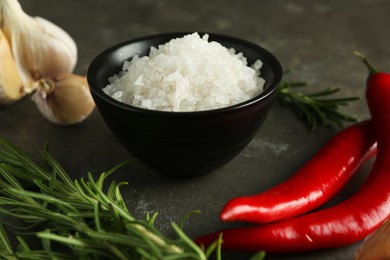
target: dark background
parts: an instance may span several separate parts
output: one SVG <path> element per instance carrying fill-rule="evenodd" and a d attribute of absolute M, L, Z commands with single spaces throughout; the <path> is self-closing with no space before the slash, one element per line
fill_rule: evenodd
<path fill-rule="evenodd" d="M 370 116 L 364 98 L 365 82 L 367 71 L 360 61 L 353 55 L 353 51 L 358 50 L 366 54 L 377 68 L 390 71 L 390 43 L 389 24 L 390 1 L 382 0 L 317 1 L 309 0 L 284 0 L 216 1 L 175 0 L 169 1 L 137 0 L 133 1 L 117 0 L 96 0 L 90 1 L 68 0 L 21 0 L 22 7 L 31 15 L 44 17 L 65 29 L 77 42 L 79 53 L 78 62 L 75 73 L 85 75 L 91 61 L 98 53 L 117 43 L 141 36 L 165 32 L 184 31 L 205 31 L 226 34 L 249 40 L 266 48 L 277 56 L 284 68 L 294 70 L 288 79 L 309 82 L 311 92 L 328 87 L 341 87 L 340 96 L 358 96 L 362 99 L 344 108 L 344 112 L 363 120 Z M 160 212 L 157 224 L 163 233 L 170 235 L 170 221 L 177 221 L 188 212 L 195 209 L 201 210 L 203 214 L 192 216 L 184 229 L 192 238 L 230 225 L 219 222 L 218 215 L 223 205 L 232 197 L 257 193 L 275 185 L 285 179 L 308 160 L 330 137 L 336 134 L 340 129 L 329 127 L 311 133 L 290 111 L 275 105 L 272 109 L 264 125 L 255 138 L 243 152 L 230 163 L 211 174 L 200 178 L 182 180 L 168 177 L 152 170 L 136 160 L 118 171 L 113 177 L 119 181 L 126 181 L 130 184 L 123 187 L 122 191 L 130 209 L 137 217 L 143 217 L 146 212 Z M 29 97 L 21 101 L 10 106 L 0 109 L 0 135 L 15 143 L 35 159 L 39 159 L 39 153 L 47 140 L 51 152 L 74 178 L 85 176 L 88 171 L 98 174 L 127 159 L 132 157 L 118 142 L 107 128 L 97 110 L 79 126 L 61 127 L 51 124 L 42 117 Z M 268 255 L 266 259 L 351 259 L 361 243 L 357 243 L 343 248 L 319 251 L 302 254 Z M 357 189 L 369 171 L 368 163 L 337 197 L 328 206 L 347 197 Z M 239 253 L 224 253 L 224 259 L 246 259 L 251 255 Z"/>

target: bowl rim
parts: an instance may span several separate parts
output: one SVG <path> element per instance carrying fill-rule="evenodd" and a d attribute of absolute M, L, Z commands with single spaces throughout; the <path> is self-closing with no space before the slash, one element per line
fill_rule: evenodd
<path fill-rule="evenodd" d="M 149 35 L 126 40 L 109 47 L 101 52 L 93 59 L 88 68 L 87 73 L 87 78 L 90 91 L 101 99 L 110 104 L 121 109 L 142 113 L 149 114 L 174 115 L 188 115 L 195 116 L 199 115 L 216 114 L 223 112 L 233 111 L 250 106 L 267 98 L 279 90 L 278 88 L 283 76 L 283 69 L 278 59 L 270 52 L 266 49 L 252 42 L 233 36 L 223 34 L 208 32 L 168 32 Z M 208 34 L 212 41 L 219 41 L 212 38 L 216 38 L 238 43 L 242 45 L 245 45 L 252 49 L 259 50 L 269 63 L 272 63 L 272 69 L 274 72 L 274 79 L 269 86 L 260 93 L 249 99 L 233 105 L 214 109 L 195 111 L 176 111 L 154 110 L 136 106 L 119 101 L 104 93 L 102 89 L 97 87 L 95 75 L 98 68 L 99 61 L 105 58 L 115 51 L 126 46 L 139 42 L 160 38 L 166 38 L 170 37 L 172 39 L 192 33 L 197 33 L 201 36 Z M 131 57 L 127 57 L 128 61 Z"/>

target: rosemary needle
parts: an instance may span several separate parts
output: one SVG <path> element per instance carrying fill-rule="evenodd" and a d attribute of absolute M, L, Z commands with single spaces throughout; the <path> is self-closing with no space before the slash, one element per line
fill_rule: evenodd
<path fill-rule="evenodd" d="M 278 94 L 276 99 L 279 104 L 285 107 L 289 108 L 297 113 L 298 117 L 305 122 L 310 130 L 314 130 L 319 126 L 335 125 L 342 128 L 344 122 L 356 122 L 355 118 L 341 112 L 340 111 L 341 106 L 346 106 L 349 102 L 354 101 L 359 99 L 359 97 L 331 98 L 330 96 L 340 91 L 340 88 L 327 88 L 323 90 L 309 94 L 304 94 L 296 89 L 298 88 L 307 86 L 306 82 L 292 82 L 285 80 L 280 85 Z"/>
<path fill-rule="evenodd" d="M 204 251 L 199 247 L 184 233 L 179 225 L 172 223 L 172 227 L 177 235 L 177 239 L 170 239 L 163 236 L 153 225 L 157 214 L 146 214 L 145 220 L 139 220 L 130 214 L 120 192 L 120 187 L 127 183 L 117 183 L 113 181 L 104 193 L 106 178 L 121 165 L 116 166 L 112 170 L 101 174 L 96 180 L 90 172 L 86 178 L 81 178 L 73 181 L 57 161 L 46 151 L 42 151 L 42 164 L 35 163 L 19 149 L 6 140 L 0 137 L 0 214 L 18 219 L 24 225 L 17 226 L 6 222 L 6 218 L 0 218 L 0 258 L 7 259 L 69 259 L 73 258 L 84 259 L 207 259 L 211 250 L 220 248 L 220 240 L 219 245 Z M 13 247 L 3 225 L 7 225 L 18 235 L 16 239 L 19 243 L 18 247 Z M 39 249 L 30 248 L 27 242 L 32 235 L 40 239 L 42 245 Z"/>

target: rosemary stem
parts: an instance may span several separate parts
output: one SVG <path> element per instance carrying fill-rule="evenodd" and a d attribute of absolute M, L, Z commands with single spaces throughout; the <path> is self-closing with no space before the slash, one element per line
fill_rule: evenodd
<path fill-rule="evenodd" d="M 350 102 L 360 99 L 357 97 L 335 98 L 329 97 L 341 90 L 338 88 L 327 88 L 314 93 L 306 94 L 295 90 L 298 86 L 303 87 L 307 85 L 300 82 L 295 83 L 287 81 L 283 81 L 280 86 L 276 101 L 281 105 L 287 107 L 296 112 L 299 118 L 303 120 L 306 123 L 310 130 L 314 130 L 319 126 L 335 125 L 341 127 L 343 122 L 354 122 L 357 120 L 351 116 L 347 116 L 339 111 L 341 106 L 345 106 Z"/>

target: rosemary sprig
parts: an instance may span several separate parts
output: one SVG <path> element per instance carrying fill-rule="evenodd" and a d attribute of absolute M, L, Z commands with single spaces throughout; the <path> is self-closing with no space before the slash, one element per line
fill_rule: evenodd
<path fill-rule="evenodd" d="M 0 259 L 69 259 L 73 258 L 82 259 L 207 259 L 216 248 L 218 260 L 221 257 L 219 253 L 221 241 L 204 251 L 199 247 L 184 233 L 179 225 L 172 223 L 172 227 L 177 235 L 177 239 L 169 239 L 165 237 L 155 228 L 153 224 L 157 214 L 147 214 L 145 220 L 139 220 L 131 215 L 120 192 L 120 187 L 127 183 L 117 183 L 113 180 L 104 193 L 106 178 L 116 170 L 121 164 L 102 174 L 96 179 L 89 172 L 86 179 L 82 178 L 72 181 L 70 177 L 55 159 L 46 151 L 42 151 L 42 164 L 35 163 L 19 149 L 6 140 L 0 137 L 0 213 L 19 220 L 21 224 L 16 226 L 6 222 L 6 218 L 0 218 Z M 3 224 L 9 226 L 17 235 L 18 246 L 13 248 Z M 41 248 L 31 248 L 27 242 L 32 236 L 37 237 L 41 240 Z"/>
<path fill-rule="evenodd" d="M 291 82 L 285 79 L 280 85 L 278 94 L 276 99 L 279 104 L 292 110 L 306 123 L 309 129 L 313 131 L 319 126 L 335 125 L 342 128 L 344 122 L 356 122 L 357 119 L 344 113 L 340 112 L 340 107 L 348 105 L 349 102 L 358 100 L 360 97 L 330 98 L 330 96 L 340 91 L 340 88 L 327 88 L 323 90 L 309 94 L 305 94 L 296 90 L 298 88 L 307 86 L 306 82 Z"/>

